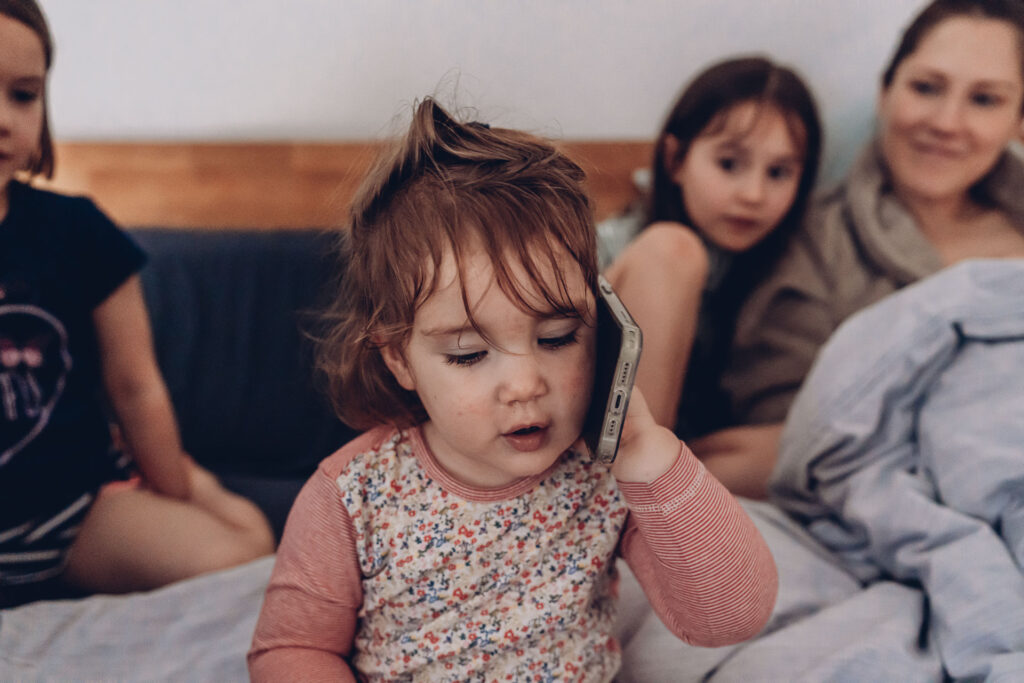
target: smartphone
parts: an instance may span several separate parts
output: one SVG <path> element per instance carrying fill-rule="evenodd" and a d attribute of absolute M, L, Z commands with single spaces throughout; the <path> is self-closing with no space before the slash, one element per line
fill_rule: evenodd
<path fill-rule="evenodd" d="M 593 457 L 609 464 L 615 459 L 642 349 L 642 333 L 624 305 L 605 278 L 599 275 L 597 296 L 596 365 L 592 399 L 584 425 L 583 437 Z"/>

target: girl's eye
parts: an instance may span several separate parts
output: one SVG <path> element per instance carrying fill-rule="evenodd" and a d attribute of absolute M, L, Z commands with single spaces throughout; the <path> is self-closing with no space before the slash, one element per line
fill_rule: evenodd
<path fill-rule="evenodd" d="M 736 170 L 738 163 L 736 159 L 732 157 L 720 157 L 717 161 L 718 165 L 723 171 L 730 172 Z"/>
<path fill-rule="evenodd" d="M 549 338 L 542 338 L 538 340 L 538 344 L 543 347 L 550 350 L 558 349 L 576 343 L 578 339 L 577 329 L 563 336 Z"/>
<path fill-rule="evenodd" d="M 788 165 L 780 165 L 778 166 L 771 166 L 768 170 L 768 177 L 773 180 L 788 180 L 796 175 L 796 169 Z"/>
<path fill-rule="evenodd" d="M 938 94 L 940 90 L 940 86 L 937 84 L 929 81 L 919 80 L 911 81 L 910 86 L 913 91 L 921 95 L 930 96 Z"/>
<path fill-rule="evenodd" d="M 482 360 L 486 356 L 486 351 L 481 351 L 465 354 L 445 354 L 445 362 L 450 365 L 466 367 L 471 366 Z"/>
<path fill-rule="evenodd" d="M 40 93 L 33 90 L 28 90 L 20 89 L 13 92 L 12 98 L 16 103 L 25 104 L 32 103 L 39 99 Z"/>
<path fill-rule="evenodd" d="M 1002 103 L 1002 98 L 996 95 L 988 93 L 976 93 L 971 96 L 972 103 L 982 107 L 992 107 L 997 106 Z"/>

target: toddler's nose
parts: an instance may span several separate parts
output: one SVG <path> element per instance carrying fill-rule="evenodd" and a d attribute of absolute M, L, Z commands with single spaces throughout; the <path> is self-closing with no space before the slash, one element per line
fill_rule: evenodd
<path fill-rule="evenodd" d="M 548 388 L 544 375 L 534 354 L 527 354 L 511 358 L 505 369 L 505 375 L 499 389 L 499 401 L 507 404 L 529 402 L 547 394 Z"/>

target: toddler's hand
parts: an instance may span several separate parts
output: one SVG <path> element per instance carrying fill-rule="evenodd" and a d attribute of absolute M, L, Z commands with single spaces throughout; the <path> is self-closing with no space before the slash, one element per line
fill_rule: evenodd
<path fill-rule="evenodd" d="M 680 441 L 672 431 L 656 423 L 639 388 L 634 388 L 629 405 L 616 459 L 611 468 L 612 473 L 619 481 L 642 482 L 652 482 L 669 470 L 681 451 Z"/>

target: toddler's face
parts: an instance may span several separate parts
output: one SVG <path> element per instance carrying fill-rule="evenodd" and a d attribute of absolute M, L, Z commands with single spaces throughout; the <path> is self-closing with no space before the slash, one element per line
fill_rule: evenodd
<path fill-rule="evenodd" d="M 0 188 L 4 188 L 16 172 L 25 169 L 31 157 L 39 147 L 43 120 L 43 94 L 46 72 L 45 56 L 42 43 L 37 35 L 25 25 L 0 13 Z"/>
<path fill-rule="evenodd" d="M 776 228 L 790 208 L 796 196 L 803 168 L 803 160 L 799 147 L 795 144 L 784 116 L 774 107 L 749 102 L 738 104 L 726 113 L 724 123 L 719 130 L 703 133 L 694 139 L 685 157 L 673 177 L 683 192 L 683 202 L 695 228 L 719 248 L 740 253 L 755 246 Z"/>
<path fill-rule="evenodd" d="M 418 310 L 405 352 L 391 348 L 383 350 L 385 361 L 403 388 L 416 391 L 430 419 L 424 426 L 424 435 L 436 458 L 450 474 L 469 485 L 493 489 L 545 471 L 579 438 L 590 398 L 594 357 L 594 328 L 579 318 L 543 317 L 521 309 L 497 284 L 488 255 L 478 248 L 467 252 L 465 289 L 472 315 L 490 339 L 485 340 L 469 323 L 454 261 L 450 254 L 442 263 L 438 289 Z M 562 261 L 571 298 L 593 317 L 594 300 L 575 264 L 567 255 Z M 535 286 L 531 286 L 521 266 L 512 269 L 532 305 L 543 311 L 546 307 Z M 545 272 L 545 282 L 554 283 L 555 273 Z"/>

